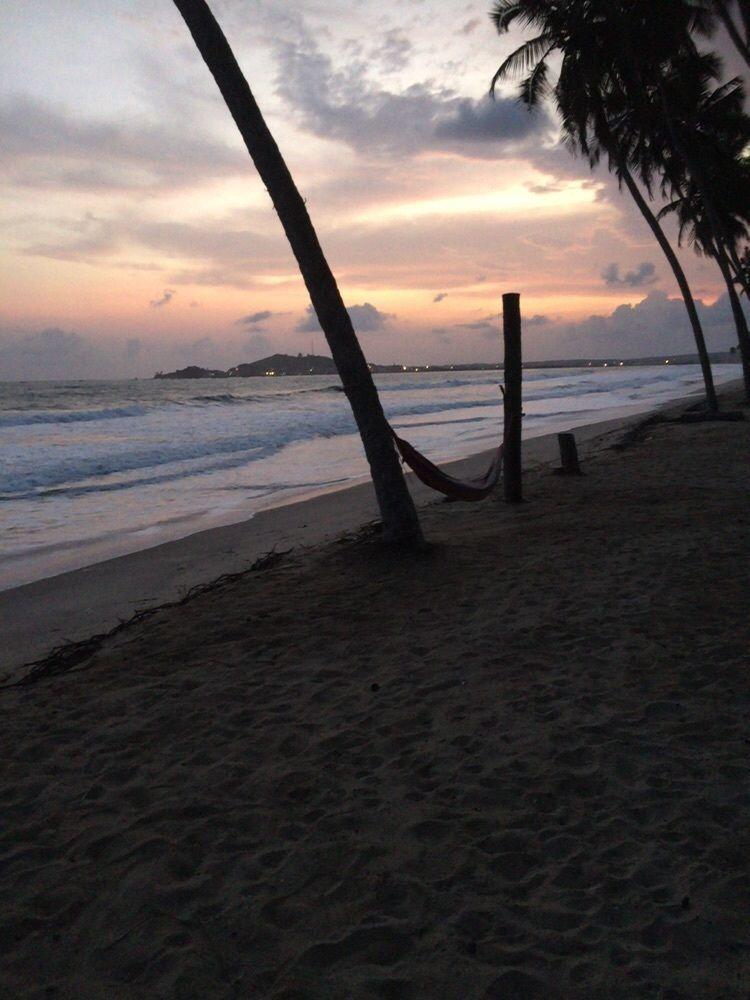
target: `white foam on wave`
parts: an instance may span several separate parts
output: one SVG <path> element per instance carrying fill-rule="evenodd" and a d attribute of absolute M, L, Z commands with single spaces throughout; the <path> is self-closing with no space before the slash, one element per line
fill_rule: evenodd
<path fill-rule="evenodd" d="M 367 474 L 367 468 L 347 399 L 330 377 L 201 381 L 177 385 L 163 382 L 0 385 L 0 513 L 3 517 L 0 579 L 4 556 L 21 566 L 24 552 L 49 548 L 59 553 L 94 538 L 151 537 L 155 525 L 194 525 L 194 530 L 213 522 L 248 518 L 257 509 L 325 488 L 343 485 Z M 382 375 L 376 377 L 385 413 L 402 434 L 437 461 L 460 457 L 490 446 L 501 434 L 501 371 Z M 524 381 L 526 433 L 535 435 L 560 426 L 606 418 L 606 414 L 648 407 L 681 395 L 700 384 L 697 366 L 674 367 L 527 371 Z M 736 366 L 718 366 L 718 381 L 738 377 Z"/>

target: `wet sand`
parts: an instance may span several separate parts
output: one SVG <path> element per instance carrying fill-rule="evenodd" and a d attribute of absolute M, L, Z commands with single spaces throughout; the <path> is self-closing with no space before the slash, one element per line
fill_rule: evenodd
<path fill-rule="evenodd" d="M 658 998 L 676 1000 L 747 997 L 750 984 L 748 934 L 750 833 L 750 626 L 746 608 L 750 584 L 750 420 L 743 423 L 657 424 L 623 452 L 600 440 L 588 455 L 583 478 L 554 477 L 543 467 L 527 477 L 527 503 L 435 504 L 422 513 L 432 548 L 414 558 L 389 554 L 373 536 L 292 553 L 275 567 L 243 577 L 124 631 L 73 674 L 1 692 L 3 718 L 0 853 L 0 995 L 22 998 L 268 997 L 283 1000 L 374 998 Z"/>

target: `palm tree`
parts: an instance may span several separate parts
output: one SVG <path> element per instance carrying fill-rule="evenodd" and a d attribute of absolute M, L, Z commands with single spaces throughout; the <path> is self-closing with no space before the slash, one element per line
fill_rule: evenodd
<path fill-rule="evenodd" d="M 746 288 L 746 276 L 740 256 L 739 243 L 748 239 L 750 223 L 750 202 L 747 197 L 750 186 L 750 170 L 744 161 L 724 162 L 720 159 L 712 161 L 706 158 L 705 163 L 714 195 L 714 211 L 718 212 L 726 253 L 726 257 L 719 253 L 714 237 L 714 229 L 708 215 L 701 191 L 687 178 L 673 201 L 662 209 L 659 218 L 673 213 L 678 219 L 680 243 L 685 236 L 698 254 L 713 257 L 717 262 L 724 279 L 737 330 L 745 379 L 748 374 L 747 360 L 750 355 L 750 337 L 746 319 L 736 287 L 738 283 Z M 727 256 L 731 264 L 731 271 L 726 262 Z"/>
<path fill-rule="evenodd" d="M 174 0 L 208 68 L 213 76 L 270 196 L 290 244 L 338 370 L 364 445 L 383 522 L 384 540 L 403 545 L 417 545 L 423 541 L 415 508 L 407 487 L 373 380 L 336 282 L 325 257 L 303 200 L 228 43 L 205 0 Z"/>
<path fill-rule="evenodd" d="M 740 284 L 745 295 L 750 299 L 750 246 L 745 246 L 739 256 L 737 267 L 738 284 Z"/>
<path fill-rule="evenodd" d="M 707 408 L 713 412 L 719 408 L 705 339 L 695 303 L 685 273 L 664 232 L 633 177 L 630 167 L 634 142 L 632 131 L 623 126 L 622 108 L 627 106 L 618 81 L 612 70 L 612 47 L 616 42 L 616 34 L 605 19 L 595 15 L 596 2 L 583 2 L 576 5 L 553 5 L 540 0 L 498 0 L 491 15 L 499 33 L 505 32 L 516 22 L 536 29 L 536 34 L 507 57 L 493 77 L 491 87 L 493 93 L 498 82 L 517 73 L 526 74 L 520 85 L 520 98 L 531 110 L 552 94 L 561 118 L 564 139 L 573 151 L 585 154 L 593 168 L 604 152 L 620 183 L 624 183 L 667 259 L 683 298 L 695 341 L 705 385 Z M 549 82 L 549 58 L 556 52 L 563 55 L 557 84 L 552 88 Z"/>
<path fill-rule="evenodd" d="M 641 134 L 654 153 L 652 162 L 662 164 L 667 182 L 680 198 L 685 181 L 695 186 L 711 236 L 710 245 L 727 287 L 739 339 L 746 397 L 750 400 L 750 331 L 732 279 L 732 236 L 724 231 L 715 180 L 712 187 L 709 163 L 715 158 L 737 158 L 741 152 L 739 145 L 748 141 L 750 120 L 743 112 L 744 94 L 738 79 L 712 92 L 709 86 L 720 77 L 721 63 L 715 54 L 698 51 L 694 38 L 695 34 L 708 35 L 712 28 L 713 4 L 669 2 L 660 6 L 656 17 L 652 0 L 629 0 L 625 18 L 619 20 L 617 26 L 620 48 L 627 52 L 638 52 L 638 59 L 616 59 L 617 73 L 640 125 Z"/>
<path fill-rule="evenodd" d="M 688 65 L 680 60 L 658 82 L 659 97 L 649 108 L 643 107 L 636 112 L 642 125 L 637 157 L 643 175 L 662 171 L 662 192 L 671 194 L 672 202 L 661 215 L 677 213 L 680 225 L 680 238 L 687 233 L 698 251 L 714 258 L 724 279 L 734 318 L 740 347 L 746 391 L 750 399 L 750 332 L 735 285 L 736 276 L 740 273 L 737 243 L 745 238 L 750 217 L 750 185 L 744 151 L 750 139 L 750 118 L 744 113 L 744 89 L 738 79 L 711 90 L 711 82 L 718 74 L 718 61 L 711 55 L 689 54 Z"/>

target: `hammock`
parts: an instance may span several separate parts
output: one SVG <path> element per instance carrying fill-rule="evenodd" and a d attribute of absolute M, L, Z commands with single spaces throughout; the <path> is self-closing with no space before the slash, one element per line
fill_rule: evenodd
<path fill-rule="evenodd" d="M 391 427 L 391 432 L 396 446 L 404 462 L 424 484 L 452 499 L 468 501 L 478 501 L 488 497 L 498 482 L 502 473 L 503 457 L 503 445 L 498 448 L 486 473 L 482 476 L 468 480 L 459 480 L 442 471 L 406 441 L 400 438 Z"/>

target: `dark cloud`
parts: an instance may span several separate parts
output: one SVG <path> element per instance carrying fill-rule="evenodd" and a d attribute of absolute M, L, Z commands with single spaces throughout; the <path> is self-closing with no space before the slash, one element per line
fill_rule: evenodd
<path fill-rule="evenodd" d="M 165 290 L 161 298 L 149 301 L 150 308 L 160 308 L 169 304 L 176 293 L 173 289 L 165 289 Z"/>
<path fill-rule="evenodd" d="M 529 191 L 536 194 L 542 194 L 557 193 L 563 190 L 560 186 L 553 184 L 539 184 L 537 185 L 526 185 Z"/>
<path fill-rule="evenodd" d="M 547 325 L 550 323 L 550 319 L 545 315 L 538 314 L 530 317 L 523 321 L 526 326 L 538 326 Z"/>
<path fill-rule="evenodd" d="M 511 149 L 517 150 L 533 141 L 536 147 L 551 128 L 551 120 L 545 112 L 530 114 L 514 99 L 484 97 L 477 101 L 457 96 L 454 92 L 431 83 L 415 83 L 399 93 L 377 87 L 367 76 L 367 64 L 355 61 L 336 69 L 330 58 L 318 50 L 310 37 L 298 43 L 281 43 L 278 47 L 279 72 L 276 91 L 295 112 L 299 126 L 323 138 L 345 142 L 357 151 L 380 155 L 408 155 L 427 150 L 446 150 L 469 156 L 494 158 Z"/>
<path fill-rule="evenodd" d="M 123 341 L 106 341 L 99 343 L 81 334 L 58 327 L 52 327 L 37 331 L 24 333 L 0 329 L 0 379 L 29 380 L 59 380 L 85 378 L 119 378 L 132 375 L 136 366 L 141 366 L 145 344 L 138 338 L 129 338 Z"/>
<path fill-rule="evenodd" d="M 162 187 L 176 188 L 193 184 L 198 180 L 247 171 L 247 161 L 238 142 L 236 149 L 193 130 L 120 118 L 116 121 L 87 119 L 69 110 L 22 94 L 4 98 L 0 105 L 0 133 L 4 137 L 0 149 L 0 162 L 9 181 L 18 186 L 85 190 L 94 192 Z"/>
<path fill-rule="evenodd" d="M 256 278 L 268 272 L 276 274 L 281 267 L 288 267 L 290 254 L 281 228 L 269 222 L 267 232 L 261 231 L 261 221 L 257 228 L 239 228 L 235 216 L 208 217 L 197 222 L 184 223 L 168 219 L 161 221 L 144 220 L 136 215 L 117 215 L 107 220 L 96 218 L 89 214 L 79 220 L 54 220 L 57 231 L 54 238 L 42 243 L 29 244 L 24 250 L 26 254 L 59 260 L 95 263 L 133 245 L 162 254 L 171 260 L 185 261 L 183 270 L 170 269 L 168 280 L 172 283 L 227 285 L 243 288 L 252 286 Z M 128 264 L 138 268 L 142 265 Z"/>
<path fill-rule="evenodd" d="M 456 329 L 468 330 L 472 332 L 478 333 L 485 339 L 492 340 L 500 336 L 500 327 L 497 321 L 497 317 L 493 315 L 489 315 L 481 319 L 461 324 L 457 324 Z"/>
<path fill-rule="evenodd" d="M 35 333 L 13 337 L 4 337 L 0 342 L 0 377 L 19 379 L 49 379 L 74 377 L 82 370 L 89 370 L 96 361 L 96 353 L 87 340 L 76 333 L 53 327 Z"/>
<path fill-rule="evenodd" d="M 451 102 L 450 110 L 436 120 L 434 127 L 434 137 L 438 140 L 452 140 L 457 142 L 506 144 L 519 143 L 534 134 L 549 128 L 549 121 L 544 114 L 530 115 L 527 109 L 517 101 L 499 98 L 494 100 L 486 96 L 479 100 L 463 99 Z"/>
<path fill-rule="evenodd" d="M 361 333 L 373 332 L 382 329 L 390 319 L 394 318 L 393 314 L 382 312 L 370 303 L 366 302 L 360 305 L 355 305 L 347 308 L 356 332 Z M 308 306 L 305 317 L 295 327 L 296 332 L 304 333 L 311 332 L 318 332 L 321 328 L 316 315 L 312 306 Z"/>
<path fill-rule="evenodd" d="M 273 352 L 277 348 L 260 334 L 220 341 L 208 336 L 193 337 L 186 340 L 154 337 L 102 338 L 95 333 L 87 335 L 57 327 L 30 332 L 0 328 L 0 380 L 48 380 L 121 378 L 134 376 L 148 377 L 158 370 L 170 370 L 192 364 L 208 367 L 226 368 L 240 360 L 251 360 Z"/>
<path fill-rule="evenodd" d="M 642 262 L 633 270 L 627 272 L 624 276 L 620 276 L 620 269 L 618 263 L 612 263 L 605 268 L 601 275 L 606 285 L 610 287 L 627 287 L 636 288 L 653 284 L 657 279 L 655 273 L 656 269 L 654 264 L 647 262 Z"/>
<path fill-rule="evenodd" d="M 481 23 L 481 18 L 473 18 L 464 23 L 464 24 L 460 30 L 462 35 L 467 35 L 472 34 Z"/>
<path fill-rule="evenodd" d="M 275 314 L 269 310 L 261 310 L 242 317 L 236 321 L 236 325 L 254 325 L 265 321 L 271 318 Z"/>
<path fill-rule="evenodd" d="M 541 357 L 615 357 L 628 358 L 652 356 L 671 353 L 678 354 L 691 354 L 695 352 L 695 345 L 684 304 L 681 298 L 670 298 L 666 292 L 655 289 L 636 305 L 622 304 L 606 316 L 593 315 L 576 323 L 553 326 L 544 335 L 543 352 L 538 341 L 534 353 Z M 697 299 L 696 305 L 707 336 L 709 351 L 725 351 L 736 343 L 736 333 L 727 296 L 723 295 L 710 307 Z"/>
<path fill-rule="evenodd" d="M 359 332 L 372 332 L 383 328 L 390 319 L 394 318 L 393 314 L 382 312 L 371 304 L 366 302 L 365 304 L 348 307 L 348 311 L 352 319 L 355 329 Z"/>
<path fill-rule="evenodd" d="M 434 296 L 433 303 L 439 303 L 443 301 L 447 297 L 449 293 L 445 292 L 441 292 Z"/>
<path fill-rule="evenodd" d="M 370 60 L 379 63 L 382 70 L 389 72 L 396 72 L 405 68 L 410 61 L 412 50 L 412 44 L 403 32 L 399 29 L 391 29 L 384 34 L 383 41 L 370 52 Z"/>

